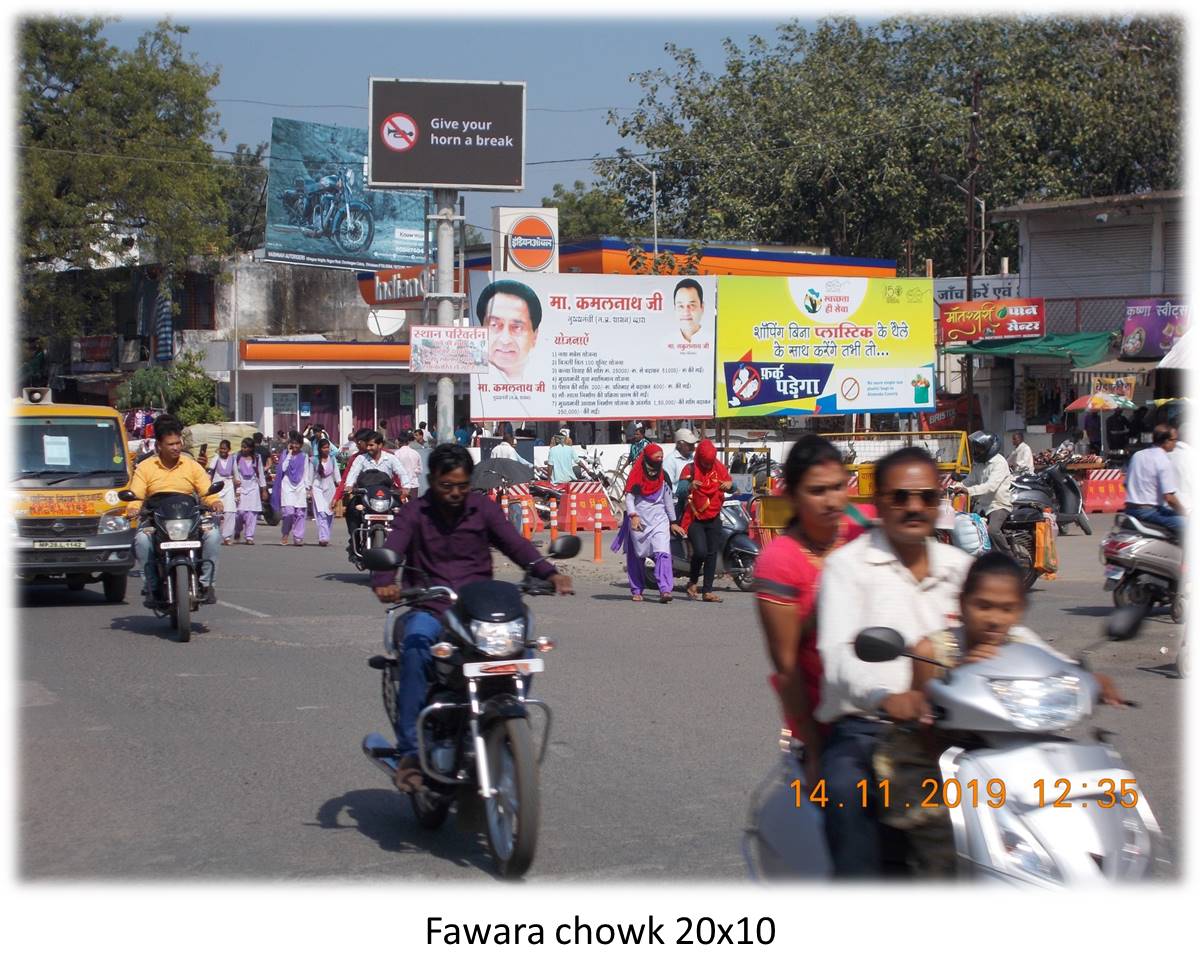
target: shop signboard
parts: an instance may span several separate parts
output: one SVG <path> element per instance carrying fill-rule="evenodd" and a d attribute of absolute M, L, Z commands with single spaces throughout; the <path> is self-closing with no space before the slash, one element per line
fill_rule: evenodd
<path fill-rule="evenodd" d="M 943 344 L 959 344 L 985 340 L 1004 340 L 1037 338 L 1045 335 L 1045 320 L 1044 299 L 1015 297 L 1011 299 L 944 303 L 940 305 L 939 342 Z"/>
<path fill-rule="evenodd" d="M 1187 331 L 1189 324 L 1189 306 L 1170 299 L 1150 298 L 1127 301 L 1121 351 L 1122 358 L 1159 360 L 1168 353 L 1177 340 Z"/>
<path fill-rule="evenodd" d="M 461 190 L 522 190 L 524 183 L 525 83 L 371 78 L 369 98 L 369 183 L 372 188 L 449 188 Z"/>
<path fill-rule="evenodd" d="M 966 296 L 966 277 L 939 277 L 934 280 L 934 300 L 936 304 L 992 299 L 1007 300 L 1017 295 L 1020 287 L 1020 275 L 997 274 L 972 277 L 971 296 Z"/>
<path fill-rule="evenodd" d="M 1126 376 L 1093 376 L 1091 392 L 1092 396 L 1100 394 L 1110 394 L 1133 401 L 1136 381 L 1136 375 L 1128 375 Z"/>
<path fill-rule="evenodd" d="M 273 119 L 267 196 L 265 258 L 269 261 L 331 268 L 382 269 L 425 263 L 426 194 L 410 192 L 366 190 L 367 130 L 278 118 Z"/>
<path fill-rule="evenodd" d="M 472 321 L 488 328 L 488 370 L 472 384 L 471 417 L 478 420 L 645 419 L 712 418 L 716 316 L 715 277 L 703 277 L 471 272 L 470 281 Z"/>
<path fill-rule="evenodd" d="M 488 330 L 482 327 L 414 325 L 410 327 L 410 372 L 442 375 L 459 374 L 485 374 L 488 369 Z"/>
<path fill-rule="evenodd" d="M 928 279 L 891 279 L 803 277 L 730 277 L 720 278 L 717 309 L 718 324 L 716 409 L 718 417 L 932 411 L 935 385 L 932 281 Z"/>

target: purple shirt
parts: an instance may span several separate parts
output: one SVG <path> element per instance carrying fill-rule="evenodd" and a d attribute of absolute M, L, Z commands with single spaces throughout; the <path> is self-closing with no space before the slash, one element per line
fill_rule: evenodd
<path fill-rule="evenodd" d="M 494 577 L 490 547 L 495 547 L 524 569 L 533 563 L 532 572 L 545 579 L 558 571 L 531 543 L 525 540 L 494 501 L 480 493 L 470 492 L 456 523 L 447 524 L 437 510 L 430 491 L 402 509 L 384 546 L 402 556 L 406 565 L 426 574 L 430 585 L 445 585 L 458 592 L 465 584 Z M 377 572 L 372 575 L 372 588 L 395 583 L 395 572 Z M 422 608 L 440 613 L 451 605 L 444 598 L 420 604 Z M 405 569 L 403 581 L 405 587 L 424 587 L 425 581 Z"/>

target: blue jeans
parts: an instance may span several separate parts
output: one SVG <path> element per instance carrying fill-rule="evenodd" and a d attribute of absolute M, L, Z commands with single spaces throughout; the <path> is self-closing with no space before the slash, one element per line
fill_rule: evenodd
<path fill-rule="evenodd" d="M 824 809 L 824 823 L 827 842 L 836 877 L 875 878 L 883 874 L 883 851 L 881 837 L 884 830 L 875 813 L 878 790 L 872 763 L 873 752 L 886 728 L 884 723 L 847 715 L 835 722 L 822 750 L 820 760 L 820 778 L 824 780 L 828 802 Z M 863 790 L 857 785 L 863 779 L 868 785 L 867 806 L 863 807 Z"/>
<path fill-rule="evenodd" d="M 1139 505 L 1126 505 L 1125 512 L 1142 522 L 1156 525 L 1166 528 L 1181 539 L 1184 537 L 1186 522 L 1185 518 L 1175 513 L 1173 509 L 1166 505 L 1151 506 Z"/>
<path fill-rule="evenodd" d="M 142 565 L 147 594 L 153 596 L 159 586 L 157 568 L 153 553 L 153 544 L 152 527 L 146 526 L 139 529 L 134 539 L 133 548 L 136 559 Z M 218 559 L 222 539 L 219 527 L 213 527 L 202 536 L 202 558 L 211 564 L 202 564 L 198 575 L 199 583 L 203 588 L 214 584 Z"/>
<path fill-rule="evenodd" d="M 403 754 L 417 754 L 416 722 L 418 715 L 425 705 L 428 682 L 427 671 L 432 659 L 431 647 L 439 639 L 443 628 L 440 619 L 430 612 L 418 609 L 411 612 L 404 618 L 404 631 L 400 654 L 399 677 L 396 689 L 396 721 L 394 725 L 397 749 Z"/>

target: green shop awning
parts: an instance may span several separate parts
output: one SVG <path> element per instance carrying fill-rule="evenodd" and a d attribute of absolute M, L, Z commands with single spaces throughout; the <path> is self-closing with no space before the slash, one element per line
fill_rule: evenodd
<path fill-rule="evenodd" d="M 1106 331 L 1071 334 L 1058 334 L 1037 338 L 1006 340 L 981 341 L 963 345 L 946 347 L 943 352 L 958 355 L 978 355 L 1012 357 L 1023 355 L 1070 359 L 1075 369 L 1084 368 L 1104 360 L 1108 355 L 1115 333 Z"/>

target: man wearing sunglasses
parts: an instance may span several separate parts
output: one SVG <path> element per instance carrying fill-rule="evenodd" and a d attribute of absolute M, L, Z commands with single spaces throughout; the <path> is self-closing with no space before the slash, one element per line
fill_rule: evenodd
<path fill-rule="evenodd" d="M 830 727 L 821 755 L 820 773 L 828 799 L 823 811 L 827 838 L 836 876 L 868 878 L 881 875 L 886 855 L 903 852 L 902 832 L 880 825 L 873 814 L 878 786 L 871 763 L 875 748 L 889 721 L 918 719 L 926 709 L 921 694 L 911 691 L 912 663 L 906 658 L 884 663 L 867 663 L 857 659 L 853 648 L 855 635 L 867 626 L 895 628 L 910 646 L 925 636 L 958 624 L 960 588 L 972 560 L 967 554 L 932 538 L 941 494 L 936 463 L 925 450 L 907 446 L 876 462 L 874 499 L 881 525 L 830 555 L 824 565 L 818 602 L 818 647 L 824 672 L 816 720 Z M 863 805 L 865 785 L 868 805 Z"/>

